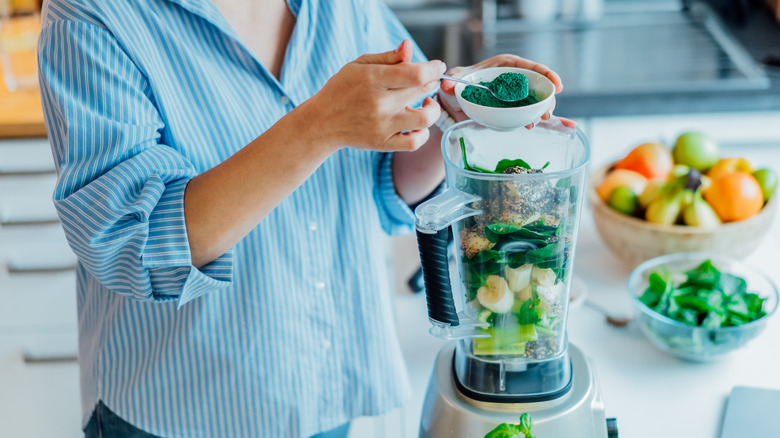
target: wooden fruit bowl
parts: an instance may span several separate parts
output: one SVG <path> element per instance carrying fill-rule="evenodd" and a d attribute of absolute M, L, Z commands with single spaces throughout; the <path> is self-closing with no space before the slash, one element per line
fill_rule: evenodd
<path fill-rule="evenodd" d="M 630 267 L 634 267 L 642 262 L 661 255 L 682 252 L 710 252 L 742 259 L 758 247 L 773 224 L 777 196 L 771 197 L 759 213 L 745 220 L 726 223 L 714 228 L 704 228 L 682 225 L 663 225 L 651 223 L 642 219 L 622 214 L 613 210 L 596 194 L 596 188 L 615 163 L 610 163 L 591 174 L 588 185 L 588 197 L 595 225 L 600 236 L 610 250 Z"/>

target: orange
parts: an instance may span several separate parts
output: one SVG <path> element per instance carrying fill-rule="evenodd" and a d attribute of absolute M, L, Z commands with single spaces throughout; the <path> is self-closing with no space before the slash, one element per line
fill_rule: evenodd
<path fill-rule="evenodd" d="M 635 194 L 642 193 L 648 182 L 644 176 L 634 171 L 622 169 L 615 169 L 608 173 L 597 188 L 597 192 L 599 196 L 604 202 L 608 202 L 610 195 L 614 189 L 621 186 L 630 188 Z"/>
<path fill-rule="evenodd" d="M 615 165 L 615 169 L 624 169 L 634 171 L 644 176 L 648 179 L 666 179 L 674 165 L 671 152 L 665 145 L 658 143 L 645 143 L 636 147 L 632 150 L 621 160 Z"/>
<path fill-rule="evenodd" d="M 704 193 L 704 198 L 713 208 L 723 222 L 737 221 L 746 219 L 758 213 L 763 207 L 763 195 L 760 185 L 752 175 L 741 171 L 736 171 L 724 175 L 712 180 L 711 184 Z"/>
<path fill-rule="evenodd" d="M 743 158 L 725 158 L 719 160 L 716 164 L 707 171 L 706 176 L 712 179 L 716 179 L 719 177 L 733 172 L 740 171 L 748 173 L 752 173 L 754 170 L 749 161 Z"/>

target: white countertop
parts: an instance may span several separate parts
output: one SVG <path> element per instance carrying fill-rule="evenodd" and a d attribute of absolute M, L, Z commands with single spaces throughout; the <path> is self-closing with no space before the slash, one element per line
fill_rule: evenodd
<path fill-rule="evenodd" d="M 578 345 L 595 364 L 608 417 L 617 417 L 619 436 L 634 438 L 678 437 L 685 438 L 719 438 L 726 398 L 735 385 L 780 389 L 780 317 L 775 316 L 768 323 L 766 330 L 750 343 L 718 362 L 696 363 L 678 359 L 654 347 L 633 323 L 623 329 L 609 326 L 600 313 L 586 306 L 579 306 L 570 313 L 568 328 L 570 342 Z M 586 211 L 582 221 L 574 270 L 587 284 L 589 298 L 617 314 L 630 314 L 631 307 L 625 284 L 631 270 L 608 251 L 595 231 L 590 212 Z M 762 269 L 780 285 L 780 241 L 776 225 L 761 246 L 746 261 Z"/>

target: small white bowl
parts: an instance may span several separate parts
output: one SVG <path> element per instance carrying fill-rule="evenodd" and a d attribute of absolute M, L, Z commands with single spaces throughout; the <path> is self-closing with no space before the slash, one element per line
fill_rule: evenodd
<path fill-rule="evenodd" d="M 510 108 L 502 108 L 488 107 L 475 104 L 464 99 L 461 95 L 467 85 L 456 82 L 455 93 L 458 103 L 465 113 L 473 120 L 490 128 L 501 130 L 510 130 L 526 126 L 539 120 L 545 113 L 553 108 L 555 104 L 555 86 L 548 78 L 541 74 L 531 70 L 511 67 L 495 67 L 479 70 L 468 75 L 462 79 L 477 83 L 484 81 L 489 82 L 502 73 L 508 72 L 521 73 L 527 77 L 529 86 L 529 93 L 533 93 L 539 100 L 536 104 Z"/>

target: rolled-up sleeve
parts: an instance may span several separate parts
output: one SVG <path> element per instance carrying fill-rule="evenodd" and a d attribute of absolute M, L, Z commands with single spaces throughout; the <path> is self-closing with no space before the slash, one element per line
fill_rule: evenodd
<path fill-rule="evenodd" d="M 392 174 L 392 153 L 377 153 L 374 160 L 375 190 L 374 196 L 378 205 L 379 217 L 383 230 L 390 235 L 406 234 L 410 233 L 415 221 L 415 217 L 413 212 L 410 207 L 397 193 Z"/>
<path fill-rule="evenodd" d="M 39 73 L 45 120 L 59 177 L 54 194 L 54 202 L 69 243 L 81 264 L 107 288 L 121 295 L 147 301 L 179 299 L 180 305 L 210 291 L 228 286 L 232 282 L 233 257 L 230 251 L 200 269 L 192 266 L 184 213 L 184 194 L 187 184 L 197 171 L 179 148 L 161 143 L 161 131 L 164 125 L 145 77 L 106 29 L 95 23 L 55 21 L 44 24 L 39 41 Z"/>

